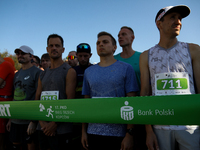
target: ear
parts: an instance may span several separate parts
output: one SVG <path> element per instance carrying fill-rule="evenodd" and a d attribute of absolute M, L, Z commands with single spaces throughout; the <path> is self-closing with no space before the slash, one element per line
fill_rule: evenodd
<path fill-rule="evenodd" d="M 161 21 L 156 21 L 156 25 L 159 30 L 160 30 L 161 26 Z"/>
<path fill-rule="evenodd" d="M 131 39 L 132 37 L 131 42 L 132 40 L 132 43 L 135 38 L 134 34 L 133 36 L 132 34 Z"/>
<path fill-rule="evenodd" d="M 62 53 L 64 53 L 65 49 L 63 46 L 63 50 Z"/>
<path fill-rule="evenodd" d="M 117 48 L 117 45 L 114 45 L 113 54 L 114 54 Z"/>
<path fill-rule="evenodd" d="M 92 54 L 92 52 L 90 55 L 91 58 Z"/>
<path fill-rule="evenodd" d="M 46 47 L 47 53 L 49 53 L 48 48 L 49 47 Z"/>

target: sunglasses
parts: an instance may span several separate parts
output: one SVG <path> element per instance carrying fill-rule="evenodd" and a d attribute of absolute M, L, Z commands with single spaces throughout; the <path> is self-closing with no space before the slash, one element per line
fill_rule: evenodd
<path fill-rule="evenodd" d="M 66 59 L 71 59 L 72 60 L 78 57 L 74 56 L 67 56 Z"/>
<path fill-rule="evenodd" d="M 78 44 L 78 48 L 83 49 L 89 49 L 89 46 L 85 44 L 80 44 L 79 46 Z"/>
<path fill-rule="evenodd" d="M 20 52 L 16 52 L 17 57 L 18 55 L 22 55 L 22 56 L 28 53 Z"/>

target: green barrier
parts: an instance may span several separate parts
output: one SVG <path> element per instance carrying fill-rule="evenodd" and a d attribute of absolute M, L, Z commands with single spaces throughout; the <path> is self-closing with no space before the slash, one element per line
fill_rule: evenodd
<path fill-rule="evenodd" d="M 148 124 L 171 125 L 200 125 L 200 97 L 199 93 L 194 95 L 186 95 L 164 96 L 133 97 L 111 98 L 80 99 L 62 100 L 35 101 L 12 101 L 0 102 L 0 118 L 11 118 L 16 119 L 35 120 L 39 120 L 61 122 L 73 122 L 96 123 L 109 123 L 132 124 Z"/>

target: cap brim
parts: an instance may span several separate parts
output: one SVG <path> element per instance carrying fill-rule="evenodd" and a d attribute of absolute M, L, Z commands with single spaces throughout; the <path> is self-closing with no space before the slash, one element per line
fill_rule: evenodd
<path fill-rule="evenodd" d="M 180 6 L 175 6 L 168 11 L 167 12 L 165 15 L 171 13 L 172 12 L 176 12 L 180 13 L 182 18 L 183 18 L 187 17 L 190 13 L 190 8 L 184 5 L 178 5 Z"/>

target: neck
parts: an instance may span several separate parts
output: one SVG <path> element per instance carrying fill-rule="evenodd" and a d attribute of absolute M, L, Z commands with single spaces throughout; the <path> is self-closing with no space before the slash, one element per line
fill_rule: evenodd
<path fill-rule="evenodd" d="M 60 58 L 56 59 L 52 59 L 51 57 L 51 65 L 50 69 L 54 69 L 59 67 L 64 63 L 62 59 Z"/>
<path fill-rule="evenodd" d="M 168 49 L 175 45 L 177 42 L 178 41 L 176 37 L 178 36 L 176 35 L 169 35 L 163 34 L 161 31 L 160 36 L 159 46 L 164 47 L 162 48 Z"/>
<path fill-rule="evenodd" d="M 22 68 L 21 66 L 22 70 L 26 70 L 32 67 L 33 66 L 31 62 L 30 62 L 26 64 L 22 64 Z"/>
<path fill-rule="evenodd" d="M 124 46 L 126 47 L 122 47 L 122 53 L 119 55 L 123 58 L 128 58 L 132 56 L 135 52 L 132 48 L 131 46 Z"/>
<path fill-rule="evenodd" d="M 111 56 L 100 57 L 100 59 L 99 66 L 104 67 L 110 66 L 111 65 L 117 61 L 118 60 L 114 59 L 113 55 Z"/>

